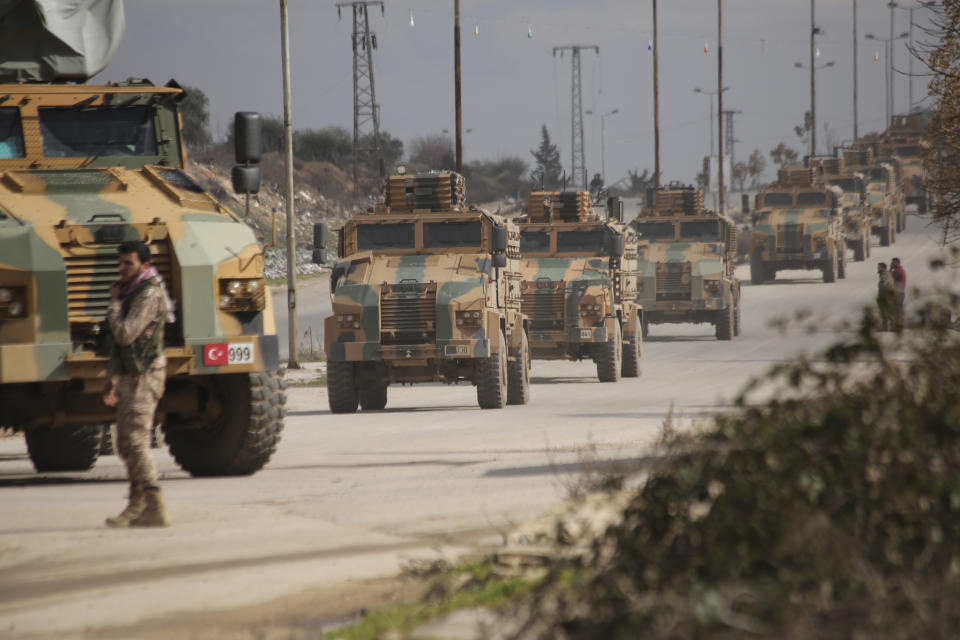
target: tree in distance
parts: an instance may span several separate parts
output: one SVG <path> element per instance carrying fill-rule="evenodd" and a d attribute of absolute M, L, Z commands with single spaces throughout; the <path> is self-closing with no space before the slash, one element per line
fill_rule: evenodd
<path fill-rule="evenodd" d="M 531 172 L 531 177 L 534 181 L 537 189 L 541 186 L 545 189 L 553 189 L 561 186 L 563 170 L 557 145 L 551 142 L 550 136 L 547 128 L 544 123 L 541 128 L 541 140 L 538 148 L 530 151 L 536 162 Z"/>

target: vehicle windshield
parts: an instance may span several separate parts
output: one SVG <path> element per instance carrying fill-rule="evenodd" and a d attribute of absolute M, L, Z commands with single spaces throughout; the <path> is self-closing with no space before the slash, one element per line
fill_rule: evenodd
<path fill-rule="evenodd" d="M 602 229 L 582 231 L 562 231 L 557 233 L 557 253 L 572 252 L 598 254 L 605 254 L 607 249 L 606 235 Z"/>
<path fill-rule="evenodd" d="M 411 223 L 393 223 L 389 224 L 369 223 L 362 223 L 357 225 L 357 245 L 359 250 L 411 249 L 415 249 L 415 225 Z"/>
<path fill-rule="evenodd" d="M 919 156 L 922 152 L 920 146 L 910 145 L 902 146 L 897 148 L 897 154 L 905 156 Z"/>
<path fill-rule="evenodd" d="M 19 109 L 15 107 L 11 108 L 0 108 L 0 159 L 6 159 L 19 158 L 24 156 L 24 144 Z"/>
<path fill-rule="evenodd" d="M 39 116 L 45 157 L 146 156 L 158 156 L 157 144 L 151 109 L 145 106 L 120 108 L 65 109 L 50 107 L 40 107 Z"/>
<path fill-rule="evenodd" d="M 464 222 L 424 222 L 423 227 L 423 249 L 429 249 L 473 247 L 471 248 L 480 248 L 482 240 L 482 227 L 480 221 L 468 221 Z"/>
<path fill-rule="evenodd" d="M 674 224 L 671 222 L 647 222 L 637 224 L 636 228 L 642 239 L 652 240 L 663 239 L 673 240 L 674 236 Z"/>
<path fill-rule="evenodd" d="M 832 186 L 837 186 L 847 193 L 855 193 L 861 190 L 860 186 L 854 178 L 839 178 L 829 180 L 828 184 Z"/>
<path fill-rule="evenodd" d="M 520 244 L 520 248 L 521 254 L 532 253 L 550 253 L 550 233 L 546 231 L 528 231 L 521 233 Z"/>
<path fill-rule="evenodd" d="M 763 206 L 793 206 L 793 193 L 775 193 L 768 193 L 763 195 Z"/>
<path fill-rule="evenodd" d="M 681 240 L 688 240 L 706 242 L 722 241 L 720 234 L 719 221 L 709 221 L 685 222 L 680 223 L 680 231 L 679 236 Z"/>
<path fill-rule="evenodd" d="M 802 192 L 797 194 L 797 206 L 809 206 L 813 205 L 818 206 L 822 206 L 826 205 L 826 194 L 822 193 L 808 192 Z"/>

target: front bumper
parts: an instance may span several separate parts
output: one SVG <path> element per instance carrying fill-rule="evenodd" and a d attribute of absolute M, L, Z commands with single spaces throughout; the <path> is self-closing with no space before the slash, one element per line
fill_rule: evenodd
<path fill-rule="evenodd" d="M 378 342 L 334 342 L 330 344 L 327 355 L 328 361 L 338 362 L 385 361 L 400 365 L 406 362 L 417 362 L 454 359 L 487 358 L 492 354 L 489 339 L 481 339 L 461 339 L 439 340 L 435 343 L 404 345 L 383 345 Z"/>

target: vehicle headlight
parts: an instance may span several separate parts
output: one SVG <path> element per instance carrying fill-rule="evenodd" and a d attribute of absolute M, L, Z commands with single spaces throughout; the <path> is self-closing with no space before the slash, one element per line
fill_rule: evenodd
<path fill-rule="evenodd" d="M 337 314 L 337 324 L 339 329 L 359 329 L 361 325 L 361 315 L 358 313 L 349 313 L 345 314 Z"/>
<path fill-rule="evenodd" d="M 238 312 L 246 312 L 263 310 L 265 306 L 264 279 L 258 278 L 233 279 L 220 281 L 220 308 L 225 311 Z"/>
<path fill-rule="evenodd" d="M 603 305 L 590 303 L 591 304 L 580 304 L 580 313 L 581 317 L 593 317 L 601 315 L 603 310 Z"/>
<path fill-rule="evenodd" d="M 478 327 L 482 325 L 483 312 L 476 310 L 460 310 L 455 312 L 456 325 L 459 327 Z"/>
<path fill-rule="evenodd" d="M 720 295 L 722 291 L 722 283 L 718 280 L 705 280 L 704 285 L 705 291 L 714 296 Z"/>
<path fill-rule="evenodd" d="M 0 287 L 0 318 L 21 318 L 26 316 L 26 287 Z"/>

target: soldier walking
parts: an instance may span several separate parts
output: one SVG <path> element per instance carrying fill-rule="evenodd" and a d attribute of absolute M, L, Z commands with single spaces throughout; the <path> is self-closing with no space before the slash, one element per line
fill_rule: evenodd
<path fill-rule="evenodd" d="M 880 262 L 878 265 L 878 281 L 877 302 L 881 323 L 881 331 L 889 331 L 894 317 L 896 306 L 896 292 L 894 280 L 889 270 L 888 272 L 886 263 Z"/>
<path fill-rule="evenodd" d="M 108 380 L 103 396 L 106 406 L 117 406 L 117 449 L 126 466 L 130 483 L 128 504 L 120 514 L 106 519 L 106 524 L 111 527 L 146 526 L 168 526 L 168 521 L 161 491 L 158 485 L 158 474 L 151 452 L 151 440 L 157 404 L 164 392 L 166 361 L 163 349 L 164 322 L 172 321 L 172 305 L 161 277 L 151 262 L 151 251 L 142 241 L 123 242 L 118 249 L 120 278 L 110 286 L 111 299 L 108 311 L 109 337 L 112 341 Z"/>
<path fill-rule="evenodd" d="M 890 272 L 894 282 L 896 294 L 896 305 L 895 328 L 898 333 L 903 330 L 905 318 L 905 297 L 907 274 L 898 257 L 894 257 L 891 261 Z"/>

